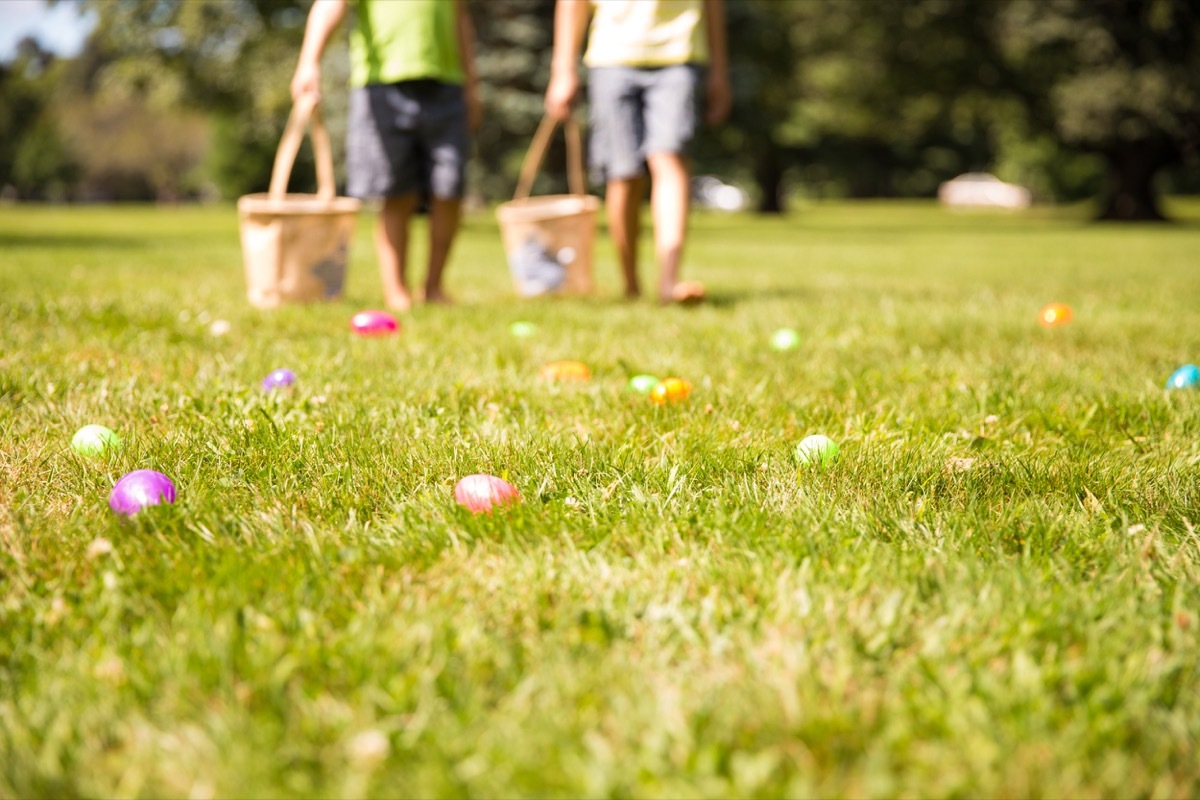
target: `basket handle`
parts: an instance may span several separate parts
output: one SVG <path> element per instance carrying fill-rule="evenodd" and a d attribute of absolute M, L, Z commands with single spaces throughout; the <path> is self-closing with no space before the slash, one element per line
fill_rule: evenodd
<path fill-rule="evenodd" d="M 547 114 L 541 121 L 522 164 L 514 197 L 515 201 L 529 197 L 534 180 L 543 160 L 551 136 L 557 128 L 559 122 Z M 586 189 L 583 174 L 582 151 L 582 139 L 578 122 L 572 117 L 568 117 L 563 123 L 567 149 L 568 184 L 572 194 L 583 195 Z"/>
<path fill-rule="evenodd" d="M 288 182 L 306 128 L 311 124 L 311 135 L 317 175 L 317 196 L 323 199 L 334 199 L 336 192 L 331 145 L 328 132 L 324 125 L 315 96 L 304 95 L 294 103 L 276 154 L 268 195 L 273 199 L 282 199 L 286 192 Z"/>

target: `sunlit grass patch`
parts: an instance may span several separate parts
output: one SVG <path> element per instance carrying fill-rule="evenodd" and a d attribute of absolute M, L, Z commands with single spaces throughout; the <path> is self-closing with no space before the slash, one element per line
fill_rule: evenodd
<path fill-rule="evenodd" d="M 925 203 L 809 206 L 784 219 L 697 215 L 687 273 L 708 283 L 711 303 L 687 310 L 620 301 L 607 240 L 597 248 L 597 298 L 518 301 L 490 217 L 469 218 L 447 282 L 460 305 L 408 313 L 397 336 L 365 340 L 350 333 L 349 317 L 380 302 L 367 218 L 355 238 L 345 300 L 263 314 L 246 304 L 233 209 L 6 208 L 0 228 L 0 794 L 150 796 L 783 796 L 1195 795 L 1200 787 L 1194 744 L 1200 736 L 1200 394 L 1163 388 L 1172 369 L 1200 359 L 1199 208 L 1175 200 L 1180 225 L 1095 227 L 1067 210 L 1011 216 L 950 216 Z M 114 481 L 134 468 L 161 469 L 178 485 L 179 500 L 122 521 L 106 505 Z M 489 473 L 514 483 L 522 503 L 475 516 L 453 502 L 457 479 Z M 637 373 L 684 377 L 694 388 L 683 403 L 659 406 L 626 386 Z M 125 442 L 121 451 L 90 459 L 71 450 L 71 435 L 89 422 L 111 426 Z M 818 432 L 839 443 L 836 462 L 806 467 L 794 455 L 798 441 Z M 591 380 L 559 384 L 540 376 L 545 363 L 582 360 Z M 1070 324 L 1044 329 L 1036 315 L 1051 300 L 1073 307 Z M 261 378 L 284 366 L 298 376 L 290 390 L 263 392 Z M 782 326 L 798 331 L 798 347 L 775 351 L 769 337 Z M 512 337 L 513 321 L 534 322 L 534 336 Z"/>

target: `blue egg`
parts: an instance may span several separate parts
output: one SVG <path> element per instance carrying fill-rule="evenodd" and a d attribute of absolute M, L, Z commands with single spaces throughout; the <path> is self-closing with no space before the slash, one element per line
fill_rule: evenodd
<path fill-rule="evenodd" d="M 1185 364 L 1173 372 L 1166 384 L 1166 388 L 1171 389 L 1180 389 L 1195 388 L 1200 381 L 1200 368 L 1193 364 Z"/>

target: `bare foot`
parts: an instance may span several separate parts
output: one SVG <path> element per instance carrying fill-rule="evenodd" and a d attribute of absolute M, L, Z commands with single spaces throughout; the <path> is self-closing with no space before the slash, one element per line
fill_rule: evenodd
<path fill-rule="evenodd" d="M 407 312 L 412 309 L 413 302 L 410 293 L 404 289 L 385 291 L 385 300 L 387 307 L 391 310 L 399 312 Z"/>
<path fill-rule="evenodd" d="M 452 305 L 454 301 L 442 288 L 431 288 L 427 287 L 423 294 L 423 302 L 427 304 L 444 305 Z"/>
<path fill-rule="evenodd" d="M 695 281 L 681 281 L 669 287 L 660 288 L 659 297 L 660 302 L 664 304 L 694 305 L 703 301 L 706 296 L 706 290 L 703 284 Z"/>

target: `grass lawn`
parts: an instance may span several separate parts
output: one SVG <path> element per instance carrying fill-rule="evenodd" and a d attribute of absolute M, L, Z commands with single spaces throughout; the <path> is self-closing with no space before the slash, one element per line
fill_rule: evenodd
<path fill-rule="evenodd" d="M 619 302 L 610 241 L 598 242 L 596 298 L 517 300 L 490 214 L 468 219 L 448 279 L 458 308 L 417 308 L 395 338 L 354 338 L 349 317 L 381 303 L 367 216 L 360 221 L 344 301 L 261 313 L 247 306 L 233 208 L 0 208 L 0 796 L 513 796 L 1196 797 L 1200 788 L 1200 390 L 1165 391 L 1172 370 L 1200 358 L 1200 201 L 1173 201 L 1174 226 L 1093 226 L 1080 210 L 1036 210 L 1022 216 L 952 215 L 926 203 L 805 206 L 784 219 L 697 215 L 686 275 L 707 282 L 713 302 L 689 310 Z M 180 498 L 122 522 L 106 504 L 115 480 L 134 468 L 157 468 L 175 480 Z M 500 514 L 473 516 L 454 504 L 454 482 L 477 471 L 507 477 L 525 500 Z M 687 403 L 659 408 L 625 387 L 640 372 L 687 378 L 695 387 Z M 111 426 L 126 442 L 121 453 L 89 459 L 70 450 L 71 434 L 88 422 Z M 827 469 L 798 467 L 795 445 L 811 432 L 835 438 L 842 458 Z M 546 383 L 538 368 L 560 358 L 586 361 L 594 376 L 585 384 Z M 1038 310 L 1052 300 L 1070 304 L 1076 319 L 1059 329 L 1038 326 Z M 291 393 L 263 393 L 258 382 L 278 366 L 298 373 Z M 770 334 L 785 325 L 801 334 L 796 350 L 772 351 Z M 537 324 L 533 338 L 508 335 L 515 320 Z"/>

